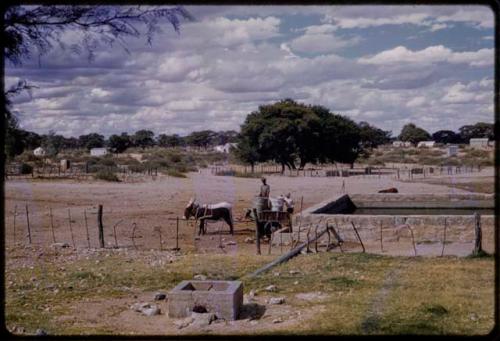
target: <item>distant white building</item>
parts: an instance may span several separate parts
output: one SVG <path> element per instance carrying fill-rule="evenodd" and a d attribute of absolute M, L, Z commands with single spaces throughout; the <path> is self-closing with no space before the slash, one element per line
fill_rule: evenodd
<path fill-rule="evenodd" d="M 91 156 L 103 156 L 108 154 L 108 152 L 107 148 L 92 148 L 90 151 Z"/>
<path fill-rule="evenodd" d="M 489 139 L 487 138 L 471 138 L 469 141 L 469 143 L 470 147 L 475 148 L 487 148 L 489 145 Z"/>
<path fill-rule="evenodd" d="M 422 141 L 417 144 L 417 148 L 424 147 L 430 148 L 434 147 L 435 143 L 435 141 Z"/>
<path fill-rule="evenodd" d="M 393 147 L 406 147 L 404 148 L 412 147 L 412 143 L 408 141 L 394 141 L 392 144 Z"/>
<path fill-rule="evenodd" d="M 458 146 L 456 145 L 449 145 L 447 148 L 447 157 L 456 156 L 458 152 Z"/>
<path fill-rule="evenodd" d="M 46 154 L 46 150 L 44 148 L 40 147 L 39 147 L 35 149 L 34 148 L 33 154 L 36 156 L 45 156 Z"/>
<path fill-rule="evenodd" d="M 221 153 L 229 153 L 229 152 L 232 147 L 236 147 L 237 144 L 235 143 L 227 143 L 223 145 L 219 145 L 214 147 L 214 151 Z"/>

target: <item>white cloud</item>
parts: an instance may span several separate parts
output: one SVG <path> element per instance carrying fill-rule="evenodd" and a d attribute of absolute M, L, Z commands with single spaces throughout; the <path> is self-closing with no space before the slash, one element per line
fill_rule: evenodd
<path fill-rule="evenodd" d="M 480 28 L 494 28 L 494 21 L 493 12 L 488 7 L 482 6 L 473 6 L 475 7 L 461 8 L 457 8 L 456 12 L 449 15 L 445 15 L 439 16 L 434 19 L 438 22 L 459 22 L 468 23 L 472 25 L 476 26 Z"/>
<path fill-rule="evenodd" d="M 406 106 L 411 108 L 412 107 L 419 107 L 426 103 L 427 102 L 425 97 L 421 96 L 418 96 L 411 99 L 411 100 L 407 102 Z"/>
<path fill-rule="evenodd" d="M 398 46 L 392 49 L 384 51 L 370 57 L 363 57 L 359 59 L 359 63 L 364 64 L 386 65 L 396 63 L 405 63 L 430 64 L 439 62 L 460 63 L 464 63 L 473 66 L 486 66 L 493 65 L 494 59 L 494 53 L 493 49 L 481 49 L 477 51 L 457 52 L 453 52 L 452 50 L 441 45 L 431 46 L 419 51 L 413 51 L 408 49 L 404 46 Z"/>
<path fill-rule="evenodd" d="M 485 6 L 445 6 L 331 6 L 325 12 L 323 22 L 332 23 L 337 27 L 345 29 L 377 27 L 384 25 L 402 25 L 407 24 L 419 26 L 428 26 L 432 32 L 446 27 L 454 22 L 459 23 L 463 23 L 470 26 L 481 29 L 494 27 L 494 20 L 491 9 Z"/>

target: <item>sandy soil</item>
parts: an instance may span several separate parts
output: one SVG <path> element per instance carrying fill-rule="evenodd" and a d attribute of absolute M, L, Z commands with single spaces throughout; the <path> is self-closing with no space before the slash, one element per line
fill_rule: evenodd
<path fill-rule="evenodd" d="M 96 225 L 97 206 L 101 204 L 104 208 L 105 239 L 108 245 L 115 245 L 113 227 L 116 226 L 116 243 L 121 247 L 133 247 L 131 239 L 133 222 L 138 226 L 135 232 L 137 248 L 144 250 L 160 249 L 158 228 L 162 231 L 162 248 L 167 249 L 175 246 L 176 217 L 181 217 L 186 203 L 194 195 L 201 203 L 230 202 L 234 205 L 233 214 L 236 221 L 235 236 L 229 235 L 227 226 L 217 223 L 208 226 L 209 234 L 199 239 L 194 238 L 196 232 L 192 223 L 180 222 L 180 241 L 181 253 L 192 249 L 199 253 L 255 254 L 255 244 L 245 243 L 246 238 L 255 236 L 253 222 L 241 222 L 245 209 L 250 207 L 260 185 L 259 179 L 214 176 L 205 171 L 199 173 L 190 173 L 188 178 L 176 178 L 160 176 L 133 183 L 114 183 L 90 181 L 55 180 L 8 180 L 5 185 L 5 234 L 7 246 L 14 246 L 14 211 L 17 211 L 15 227 L 17 245 L 26 245 L 28 241 L 25 205 L 29 207 L 30 227 L 33 247 L 49 246 L 53 241 L 49 209 L 52 208 L 55 241 L 72 244 L 71 232 L 79 253 L 71 253 L 76 257 L 88 247 L 83 211 L 87 214 L 91 247 L 98 247 L 98 237 Z M 166 303 L 160 303 L 162 315 L 146 317 L 129 310 L 131 304 L 141 301 L 151 301 L 154 292 L 136 292 L 128 298 L 93 301 L 84 300 L 74 307 L 79 310 L 58 318 L 69 320 L 79 317 L 74 323 L 97 323 L 122 330 L 126 334 L 143 333 L 146 329 L 148 334 L 170 334 L 251 333 L 255 328 L 280 331 L 287 328 L 323 308 L 320 303 L 293 312 L 287 304 L 278 306 L 265 305 L 266 296 L 257 296 L 255 304 L 265 306 L 265 312 L 258 322 L 247 317 L 233 322 L 216 323 L 204 328 L 190 327 L 179 329 L 165 313 L 167 309 Z M 417 182 L 398 181 L 390 177 L 371 176 L 342 178 L 268 176 L 272 196 L 290 192 L 299 211 L 302 198 L 304 209 L 328 198 L 340 194 L 344 182 L 346 193 L 375 193 L 380 189 L 395 187 L 402 193 L 469 193 L 465 190 L 455 189 L 442 185 Z M 450 177 L 441 176 L 445 183 L 483 179 L 492 180 L 493 169 L 485 169 L 479 174 Z M 42 251 L 34 251 L 32 259 L 6 258 L 7 267 L 25 266 L 40 257 Z M 419 254 L 433 247 L 432 254 L 440 254 L 441 246 L 417 245 Z M 404 253 L 410 255 L 414 253 L 410 243 L 393 246 L 405 249 Z M 367 251 L 378 249 L 378 245 L 367 245 Z M 280 254 L 280 247 L 274 247 L 272 253 Z M 221 227 L 225 233 L 219 236 L 216 232 Z M 71 231 L 68 219 L 68 208 L 71 215 Z M 263 252 L 267 252 L 267 245 L 263 245 Z M 273 323 L 277 319 L 282 319 L 280 323 Z"/>
<path fill-rule="evenodd" d="M 77 247 L 87 247 L 84 210 L 87 215 L 91 246 L 98 246 L 98 237 L 96 225 L 97 205 L 102 204 L 104 209 L 105 240 L 110 245 L 115 245 L 113 228 L 116 224 L 117 244 L 121 246 L 131 246 L 132 224 L 137 223 L 136 235 L 138 248 L 159 248 L 159 231 L 161 227 L 163 247 L 170 248 L 175 246 L 175 217 L 182 217 L 185 205 L 193 195 L 201 203 L 212 203 L 226 200 L 234 205 L 233 214 L 236 221 L 242 220 L 245 209 L 251 207 L 254 196 L 259 191 L 260 179 L 213 176 L 205 171 L 200 173 L 190 173 L 188 178 L 178 178 L 159 176 L 154 180 L 146 179 L 142 182 L 126 183 L 62 180 L 7 180 L 5 188 L 6 241 L 11 244 L 14 239 L 14 210 L 16 210 L 16 242 L 27 242 L 27 227 L 25 205 L 28 204 L 32 243 L 48 245 L 53 242 L 49 209 L 52 208 L 55 240 L 72 244 L 68 215 L 69 208 L 71 217 L 71 227 Z M 390 187 L 397 187 L 400 193 L 467 193 L 467 191 L 455 189 L 442 185 L 398 181 L 389 177 L 353 177 L 345 178 L 329 177 L 292 177 L 268 176 L 268 182 L 271 187 L 271 196 L 290 192 L 296 203 L 296 210 L 300 211 L 300 202 L 303 197 L 303 209 L 340 193 L 344 181 L 346 193 L 375 193 L 379 190 Z M 181 246 L 193 246 L 194 226 L 181 220 L 180 225 Z M 246 236 L 253 236 L 253 223 L 236 223 L 235 239 L 242 242 Z M 220 228 L 223 233 L 228 234 L 228 227 L 220 223 L 213 223 L 207 229 L 214 233 Z M 209 245 L 219 244 L 219 240 L 213 237 Z M 485 170 L 484 176 L 491 177 L 491 170 Z M 224 238 L 234 238 L 225 234 Z"/>

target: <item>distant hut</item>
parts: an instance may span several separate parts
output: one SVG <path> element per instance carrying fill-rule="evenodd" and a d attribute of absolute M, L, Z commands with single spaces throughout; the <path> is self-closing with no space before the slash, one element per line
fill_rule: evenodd
<path fill-rule="evenodd" d="M 221 153 L 229 153 L 229 152 L 232 147 L 236 147 L 237 144 L 235 143 L 227 143 L 223 145 L 218 145 L 214 147 L 214 151 Z"/>
<path fill-rule="evenodd" d="M 39 147 L 35 149 L 34 148 L 33 154 L 36 156 L 44 156 L 46 155 L 46 151 L 43 147 Z"/>
<path fill-rule="evenodd" d="M 487 148 L 489 145 L 489 139 L 487 138 L 472 138 L 469 140 L 469 144 L 471 148 Z"/>
<path fill-rule="evenodd" d="M 449 145 L 447 148 L 447 156 L 449 157 L 453 156 L 457 156 L 458 150 L 458 146 L 456 145 Z"/>
<path fill-rule="evenodd" d="M 413 146 L 413 144 L 411 142 L 407 141 L 394 141 L 392 144 L 393 147 L 402 148 L 408 148 Z"/>
<path fill-rule="evenodd" d="M 417 144 L 417 148 L 425 147 L 430 148 L 434 147 L 435 143 L 435 141 L 422 141 Z"/>
<path fill-rule="evenodd" d="M 103 156 L 108 154 L 108 152 L 107 148 L 92 148 L 90 151 L 91 156 Z"/>

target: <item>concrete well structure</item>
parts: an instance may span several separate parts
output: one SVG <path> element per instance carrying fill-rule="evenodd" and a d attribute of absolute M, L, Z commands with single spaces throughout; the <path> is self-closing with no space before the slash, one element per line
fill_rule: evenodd
<path fill-rule="evenodd" d="M 219 318 L 227 320 L 237 320 L 240 309 L 243 303 L 243 285 L 241 281 L 195 280 L 185 280 L 180 283 L 169 292 L 168 299 L 168 313 L 169 317 L 180 318 L 189 316 L 195 306 L 204 306 L 208 312 L 212 312 Z"/>
<path fill-rule="evenodd" d="M 398 243 L 402 239 L 410 238 L 410 228 L 416 242 L 422 248 L 426 245 L 440 244 L 445 236 L 447 243 L 455 243 L 455 249 L 447 246 L 448 254 L 463 255 L 471 254 L 475 239 L 475 221 L 474 212 L 479 212 L 482 230 L 482 245 L 485 252 L 496 253 L 494 237 L 495 222 L 494 209 L 494 196 L 489 194 L 405 194 L 385 193 L 383 194 L 346 194 L 333 197 L 309 208 L 302 212 L 302 217 L 298 214 L 294 216 L 294 233 L 300 225 L 305 232 L 305 227 L 329 224 L 340 229 L 341 236 L 348 241 L 356 241 L 357 237 L 353 232 L 351 223 L 355 224 L 361 238 L 366 243 L 379 243 L 382 234 L 384 243 Z M 444 230 L 446 225 L 446 235 Z"/>

